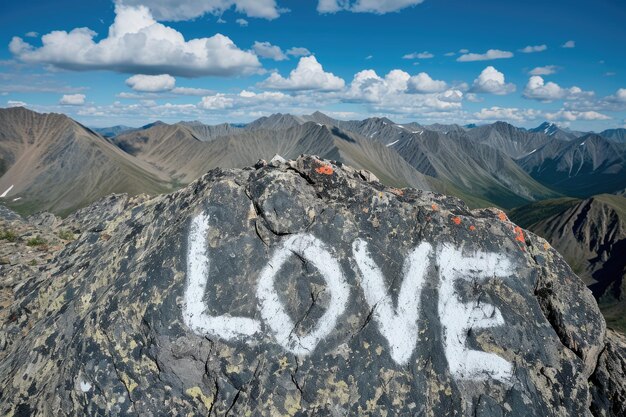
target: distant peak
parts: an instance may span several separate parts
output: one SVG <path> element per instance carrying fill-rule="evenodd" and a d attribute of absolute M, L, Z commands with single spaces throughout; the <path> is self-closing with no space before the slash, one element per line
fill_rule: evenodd
<path fill-rule="evenodd" d="M 65 114 L 52 112 L 50 113 L 40 113 L 23 106 L 13 106 L 15 107 L 0 108 L 0 111 L 5 112 L 9 114 L 13 113 L 22 114 L 30 114 L 36 116 L 50 116 L 59 117 L 70 120 L 72 119 Z"/>
<path fill-rule="evenodd" d="M 531 132 L 536 133 L 543 133 L 549 136 L 553 136 L 554 135 L 561 130 L 559 126 L 553 123 L 546 121 L 534 129 L 530 129 Z"/>
<path fill-rule="evenodd" d="M 181 121 L 175 124 L 180 124 L 190 126 L 201 126 L 205 124 L 198 120 L 195 120 L 191 121 Z"/>
<path fill-rule="evenodd" d="M 366 123 L 368 122 L 381 123 L 387 125 L 395 125 L 395 122 L 385 117 L 372 117 L 364 120 L 362 121 Z"/>
<path fill-rule="evenodd" d="M 159 120 L 156 121 L 152 123 L 150 123 L 146 125 L 142 126 L 142 129 L 148 129 L 156 126 L 167 125 L 167 123 L 165 123 Z"/>
<path fill-rule="evenodd" d="M 521 130 L 517 127 L 507 122 L 502 121 L 498 121 L 490 125 L 491 129 L 492 129 L 502 134 L 510 134 L 513 132 Z"/>
<path fill-rule="evenodd" d="M 505 127 L 510 128 L 514 128 L 516 127 L 507 122 L 502 121 L 498 121 L 494 123 L 493 126 L 498 127 Z"/>

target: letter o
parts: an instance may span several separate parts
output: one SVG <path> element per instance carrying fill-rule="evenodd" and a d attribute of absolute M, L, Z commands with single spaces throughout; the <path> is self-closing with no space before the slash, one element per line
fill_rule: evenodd
<path fill-rule="evenodd" d="M 276 251 L 266 266 L 262 271 L 258 282 L 257 295 L 260 305 L 261 315 L 272 331 L 277 341 L 285 350 L 300 356 L 306 356 L 312 353 L 320 341 L 324 338 L 335 328 L 337 320 L 344 312 L 350 295 L 350 289 L 345 280 L 340 266 L 321 241 L 310 234 L 299 234 L 291 237 L 284 242 L 281 248 Z M 311 263 L 320 271 L 330 291 L 331 298 L 329 306 L 312 331 L 304 336 L 297 336 L 293 330 L 295 325 L 280 300 L 274 286 L 276 275 L 287 260 L 292 254 L 297 254 Z"/>

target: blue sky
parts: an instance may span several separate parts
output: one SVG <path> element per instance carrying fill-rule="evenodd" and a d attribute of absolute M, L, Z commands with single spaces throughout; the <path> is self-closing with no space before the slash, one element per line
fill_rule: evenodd
<path fill-rule="evenodd" d="M 626 4 L 619 0 L 574 1 L 408 0 L 321 0 L 317 1 L 257 0 L 146 0 L 36 1 L 3 3 L 0 24 L 0 106 L 24 105 L 41 112 L 63 112 L 90 126 L 128 125 L 137 126 L 159 119 L 166 121 L 199 120 L 207 123 L 244 122 L 276 112 L 302 114 L 320 110 L 338 118 L 389 117 L 399 122 L 488 123 L 500 119 L 529 128 L 547 120 L 576 129 L 599 130 L 626 125 Z"/>

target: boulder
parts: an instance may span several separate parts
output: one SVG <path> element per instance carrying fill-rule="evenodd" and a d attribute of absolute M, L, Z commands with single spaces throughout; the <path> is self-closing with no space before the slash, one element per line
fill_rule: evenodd
<path fill-rule="evenodd" d="M 599 358 L 596 369 L 590 380 L 593 399 L 591 407 L 594 416 L 600 417 L 621 416 L 626 416 L 626 337 L 610 329 L 607 333 L 606 346 Z"/>
<path fill-rule="evenodd" d="M 18 334 L 0 360 L 0 414 L 10 416 L 128 416 L 196 415 L 273 416 L 591 416 L 593 386 L 589 379 L 604 380 L 595 367 L 605 359 L 605 324 L 591 293 L 547 242 L 517 227 L 499 210 L 470 210 L 460 200 L 429 192 L 385 187 L 372 176 L 338 163 L 304 155 L 295 161 L 275 159 L 248 169 L 214 170 L 180 191 L 151 199 L 115 196 L 73 215 L 71 221 L 82 233 L 42 270 L 36 284 L 17 289 L 9 321 L 2 323 L 0 334 Z"/>

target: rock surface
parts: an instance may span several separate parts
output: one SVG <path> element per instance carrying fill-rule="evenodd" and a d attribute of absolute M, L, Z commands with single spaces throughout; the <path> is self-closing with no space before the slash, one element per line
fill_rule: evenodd
<path fill-rule="evenodd" d="M 64 225 L 78 232 L 77 238 L 15 290 L 9 318 L 0 324 L 0 403 L 1 416 L 125 415 L 344 416 L 567 416 L 616 415 L 615 398 L 623 398 L 623 379 L 616 375 L 616 364 L 623 366 L 623 355 L 606 348 L 605 323 L 590 292 L 546 241 L 519 229 L 498 210 L 471 211 L 459 200 L 428 192 L 385 187 L 368 175 L 337 163 L 304 156 L 295 161 L 260 163 L 253 169 L 212 171 L 179 192 L 151 199 L 112 196 L 67 218 Z"/>
<path fill-rule="evenodd" d="M 609 330 L 607 333 L 607 340 L 605 349 L 601 354 L 598 361 L 597 367 L 591 379 L 592 385 L 591 391 L 593 396 L 592 411 L 595 416 L 622 416 L 626 415 L 626 337 L 616 332 Z"/>
<path fill-rule="evenodd" d="M 74 239 L 74 235 L 60 227 L 57 229 L 52 226 L 60 226 L 60 221 L 51 214 L 41 215 L 27 220 L 1 205 L 0 207 L 0 323 L 5 324 L 13 319 L 11 315 L 11 306 L 16 299 L 16 293 L 32 286 L 37 286 L 44 275 L 40 272 L 69 241 Z M 0 361 L 8 352 L 7 346 L 17 334 L 10 334 L 0 331 Z"/>
<path fill-rule="evenodd" d="M 598 302 L 608 326 L 622 332 L 626 332 L 626 250 L 626 197 L 617 195 L 603 194 L 584 200 L 565 198 L 543 201 L 513 210 L 509 215 L 515 222 L 549 241 L 558 251 L 581 279 L 589 286 Z"/>

